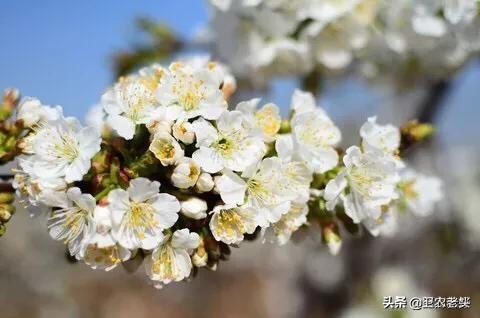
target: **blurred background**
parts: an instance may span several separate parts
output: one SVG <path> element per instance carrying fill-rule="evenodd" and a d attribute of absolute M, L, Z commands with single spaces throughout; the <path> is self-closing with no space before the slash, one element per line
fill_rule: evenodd
<path fill-rule="evenodd" d="M 390 238 L 347 238 L 339 255 L 331 257 L 315 229 L 296 236 L 287 246 L 279 247 L 259 242 L 245 242 L 240 249 L 234 249 L 230 261 L 221 263 L 216 272 L 201 270 L 192 282 L 175 284 L 156 291 L 141 274 L 129 273 L 121 268 L 108 272 L 94 271 L 82 264 L 69 263 L 62 244 L 54 241 L 47 234 L 44 218 L 30 219 L 26 211 L 19 209 L 9 225 L 8 232 L 0 241 L 0 317 L 372 317 L 480 317 L 480 124 L 480 59 L 473 59 L 436 91 L 422 87 L 393 92 L 368 85 L 349 75 L 324 82 L 319 102 L 342 130 L 344 146 L 358 142 L 358 129 L 369 116 L 377 114 L 381 123 L 390 122 L 397 125 L 420 115 L 433 123 L 439 131 L 433 139 L 409 152 L 407 160 L 424 173 L 440 175 L 444 182 L 445 199 L 431 218 L 405 220 L 397 236 Z M 97 103 L 103 91 L 120 74 L 137 66 L 134 62 L 166 61 L 176 54 L 207 51 L 200 41 L 210 14 L 206 4 L 199 0 L 167 1 L 47 1 L 3 0 L 0 5 L 0 88 L 16 87 L 25 95 L 37 97 L 46 104 L 62 106 L 66 115 L 84 118 L 90 107 Z M 382 305 L 383 296 L 410 296 L 467 296 L 472 298 L 472 308 L 467 310 L 385 312 Z M 287 115 L 291 95 L 301 82 L 295 78 L 283 77 L 272 80 L 271 87 L 240 92 L 243 97 L 260 97 L 278 104 Z M 160 22 L 169 28 L 160 27 L 151 21 Z"/>

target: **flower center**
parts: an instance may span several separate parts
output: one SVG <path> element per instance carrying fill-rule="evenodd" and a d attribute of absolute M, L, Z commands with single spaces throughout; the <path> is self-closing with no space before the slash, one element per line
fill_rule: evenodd
<path fill-rule="evenodd" d="M 130 210 L 126 219 L 126 223 L 129 228 L 133 228 L 136 232 L 137 236 L 142 240 L 145 236 L 145 230 L 151 230 L 158 226 L 158 222 L 155 218 L 154 208 L 148 203 L 142 203 L 132 202 L 130 206 Z"/>
<path fill-rule="evenodd" d="M 242 219 L 238 214 L 236 209 L 228 209 L 226 210 L 221 210 L 218 217 L 218 221 L 219 229 L 223 232 L 228 236 L 232 236 L 238 232 L 243 233 L 246 231 L 244 223 Z"/>
<path fill-rule="evenodd" d="M 174 280 L 178 273 L 178 270 L 175 264 L 174 254 L 172 249 L 167 243 L 160 249 L 158 257 L 153 263 L 152 268 L 152 272 L 159 275 L 164 279 L 170 280 Z"/>
<path fill-rule="evenodd" d="M 206 98 L 203 85 L 205 81 L 201 80 L 197 80 L 193 78 L 193 75 L 189 74 L 176 74 L 175 77 L 175 82 L 172 88 L 174 94 L 177 95 L 178 103 L 183 107 L 185 111 L 190 111 L 194 110 L 198 108 L 201 101 Z"/>
<path fill-rule="evenodd" d="M 66 159 L 70 162 L 74 161 L 79 155 L 78 142 L 74 137 L 69 134 L 64 134 L 60 133 L 57 141 L 53 143 L 50 149 L 50 154 L 54 157 L 61 159 Z"/>

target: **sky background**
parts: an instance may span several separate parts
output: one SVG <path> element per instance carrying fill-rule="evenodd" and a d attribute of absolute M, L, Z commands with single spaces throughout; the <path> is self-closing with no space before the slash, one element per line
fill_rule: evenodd
<path fill-rule="evenodd" d="M 2 0 L 2 8 L 0 12 L 0 88 L 13 87 L 19 88 L 24 95 L 35 96 L 39 98 L 46 104 L 63 106 L 65 114 L 83 118 L 89 107 L 98 101 L 105 88 L 114 81 L 111 60 L 111 55 L 121 49 L 125 49 L 138 40 L 139 33 L 135 30 L 135 19 L 139 17 L 150 17 L 164 22 L 185 38 L 192 37 L 194 33 L 208 21 L 208 11 L 205 0 L 180 0 L 174 1 L 160 0 L 124 1 L 102 0 L 66 1 Z M 480 128 L 478 124 L 480 117 L 480 62 L 473 63 L 457 76 L 454 87 L 437 121 L 442 136 L 450 142 L 464 144 L 474 143 L 479 145 Z M 341 89 L 348 89 L 348 94 L 342 93 L 341 99 L 331 95 L 325 106 L 333 115 L 334 119 L 338 114 L 361 109 L 370 115 L 381 105 L 359 85 L 354 83 L 345 85 Z M 287 80 L 274 82 L 273 92 L 269 97 L 272 101 L 288 106 L 290 96 L 295 87 L 295 82 Z M 336 102 L 343 105 L 330 105 Z"/>

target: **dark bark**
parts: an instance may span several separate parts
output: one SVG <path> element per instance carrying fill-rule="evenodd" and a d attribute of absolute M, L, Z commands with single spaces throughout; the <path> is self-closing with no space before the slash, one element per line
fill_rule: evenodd
<path fill-rule="evenodd" d="M 447 80 L 440 80 L 433 83 L 429 88 L 426 96 L 420 105 L 417 112 L 417 118 L 420 122 L 429 123 L 433 123 L 437 118 L 441 109 L 445 104 L 445 100 L 452 85 L 451 81 Z"/>

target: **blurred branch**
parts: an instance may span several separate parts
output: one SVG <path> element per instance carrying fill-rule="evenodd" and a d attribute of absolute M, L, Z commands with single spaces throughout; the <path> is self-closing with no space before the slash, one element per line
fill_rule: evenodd
<path fill-rule="evenodd" d="M 440 80 L 433 83 L 429 88 L 426 96 L 420 105 L 418 109 L 416 118 L 421 122 L 428 123 L 432 123 L 436 118 L 442 106 L 444 106 L 444 100 L 451 88 L 452 82 L 448 80 Z"/>
<path fill-rule="evenodd" d="M 137 22 L 137 27 L 141 32 L 146 34 L 149 38 L 149 42 L 141 45 L 136 45 L 129 51 L 117 53 L 113 56 L 115 74 L 117 77 L 125 75 L 137 69 L 146 64 L 157 62 L 161 62 L 169 58 L 170 56 L 184 47 L 184 42 L 180 40 L 178 36 L 169 28 L 165 25 L 147 18 L 140 18 Z"/>
<path fill-rule="evenodd" d="M 319 96 L 318 95 L 322 88 L 322 78 L 321 74 L 319 70 L 314 69 L 303 77 L 301 79 L 301 85 L 302 89 L 311 93 L 315 96 Z"/>

